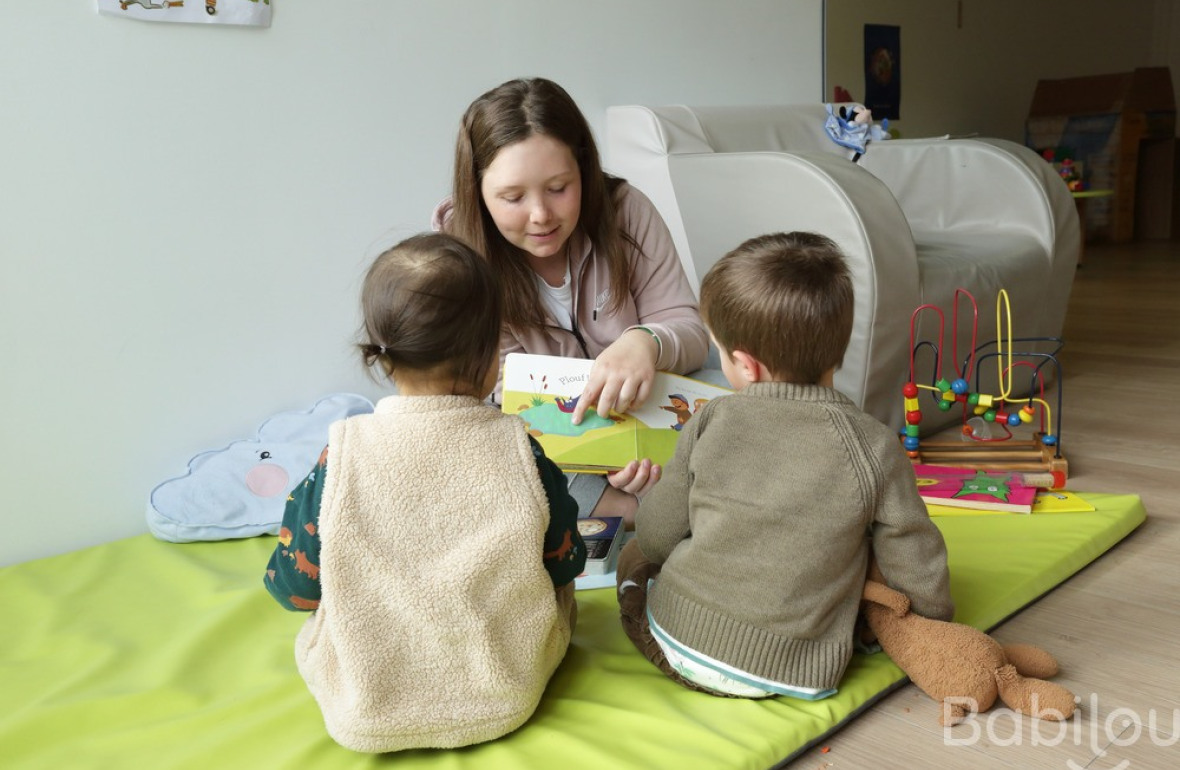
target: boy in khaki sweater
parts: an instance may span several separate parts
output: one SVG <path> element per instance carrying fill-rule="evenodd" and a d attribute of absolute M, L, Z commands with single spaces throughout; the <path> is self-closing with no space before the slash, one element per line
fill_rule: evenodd
<path fill-rule="evenodd" d="M 848 268 L 835 243 L 823 236 L 799 232 L 751 238 L 718 262 L 701 283 L 701 311 L 721 355 L 723 372 L 737 393 L 709 402 L 683 426 L 673 460 L 665 466 L 662 480 L 642 500 L 636 519 L 637 536 L 621 553 L 618 575 L 622 623 L 629 637 L 665 674 L 688 687 L 718 695 L 755 698 L 782 695 L 818 700 L 835 692 L 853 651 L 853 633 L 871 548 L 891 586 L 910 596 L 915 613 L 946 620 L 952 616 L 945 546 L 917 492 L 914 474 L 895 434 L 832 387 L 834 371 L 841 362 L 851 334 L 853 291 Z"/>

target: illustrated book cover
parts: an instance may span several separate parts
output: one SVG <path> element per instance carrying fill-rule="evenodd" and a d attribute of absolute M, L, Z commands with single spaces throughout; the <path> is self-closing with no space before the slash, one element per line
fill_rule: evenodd
<path fill-rule="evenodd" d="M 626 531 L 620 526 L 614 539 L 615 543 L 611 549 L 616 551 L 607 564 L 602 565 L 603 572 L 592 572 L 591 569 L 598 569 L 597 565 L 592 565 L 589 560 L 583 572 L 576 577 L 575 584 L 575 591 L 588 590 L 607 587 L 615 589 L 617 579 L 618 553 L 635 535 L 634 530 Z M 587 548 L 591 548 L 589 539 L 585 540 Z M 601 518 L 615 518 L 613 517 L 597 517 Z M 585 519 L 581 521 L 589 521 L 592 519 Z"/>
<path fill-rule="evenodd" d="M 920 495 L 927 504 L 972 510 L 1031 514 L 1038 488 L 1023 485 L 1013 473 L 956 467 L 949 467 L 915 464 L 914 468 Z"/>
<path fill-rule="evenodd" d="M 654 464 L 663 464 L 672 457 L 680 430 L 694 412 L 711 399 L 731 393 L 729 389 L 673 374 L 657 371 L 650 397 L 645 404 L 625 414 L 600 415 L 594 407 L 587 409 L 580 425 L 572 424 L 572 413 L 593 365 L 593 360 L 526 354 L 508 354 L 503 373 L 502 412 L 520 416 L 528 425 L 529 432 L 541 444 L 549 458 L 564 470 L 574 472 L 605 473 L 620 469 L 632 460 L 650 458 Z"/>
<path fill-rule="evenodd" d="M 610 517 L 590 517 L 578 519 L 578 528 L 586 547 L 586 563 L 582 574 L 598 575 L 615 572 L 617 559 L 624 533 L 624 527 L 622 517 Z"/>

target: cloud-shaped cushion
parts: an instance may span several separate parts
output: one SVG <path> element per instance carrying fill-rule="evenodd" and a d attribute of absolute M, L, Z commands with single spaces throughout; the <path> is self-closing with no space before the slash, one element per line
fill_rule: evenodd
<path fill-rule="evenodd" d="M 362 396 L 338 392 L 320 399 L 307 410 L 279 413 L 262 423 L 255 438 L 236 441 L 222 449 L 202 452 L 191 459 L 186 475 L 166 480 L 155 487 L 150 494 L 146 518 L 150 530 L 157 538 L 172 542 L 186 542 L 243 538 L 278 533 L 288 494 L 312 469 L 327 442 L 329 424 L 352 415 L 373 412 L 373 404 Z"/>

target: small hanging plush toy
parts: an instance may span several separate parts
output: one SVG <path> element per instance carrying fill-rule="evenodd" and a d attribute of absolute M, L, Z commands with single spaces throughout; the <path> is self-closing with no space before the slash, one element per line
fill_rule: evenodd
<path fill-rule="evenodd" d="M 881 121 L 880 125 L 874 125 L 872 121 L 872 112 L 863 106 L 856 104 L 841 106 L 837 112 L 833 104 L 827 104 L 826 108 L 828 117 L 825 122 L 825 129 L 832 140 L 841 146 L 854 151 L 853 162 L 857 162 L 866 149 L 869 141 L 882 141 L 889 138 L 887 119 Z"/>
<path fill-rule="evenodd" d="M 928 619 L 909 612 L 909 598 L 888 586 L 874 561 L 870 563 L 869 578 L 865 584 L 862 605 L 863 615 L 881 647 L 920 689 L 942 705 L 940 724 L 951 726 L 963 721 L 969 713 L 987 711 L 999 698 L 1009 709 L 1032 716 L 1053 721 L 1065 721 L 1074 714 L 1076 699 L 1071 691 L 1043 679 L 1057 674 L 1057 663 L 1049 653 L 1031 645 L 1002 645 L 985 633 L 965 624 Z"/>

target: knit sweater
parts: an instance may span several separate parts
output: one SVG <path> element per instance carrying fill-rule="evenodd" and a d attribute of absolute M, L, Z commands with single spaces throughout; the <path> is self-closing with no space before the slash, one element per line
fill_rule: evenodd
<path fill-rule="evenodd" d="M 542 544 L 549 508 L 523 424 L 468 396 L 394 396 L 380 400 L 373 414 L 352 417 L 331 426 L 327 475 L 320 514 L 321 603 L 295 641 L 297 665 L 323 713 L 328 732 L 340 744 L 358 751 L 383 752 L 422 747 L 457 747 L 496 738 L 518 727 L 532 714 L 570 639 L 569 619 L 555 597 L 553 582 L 542 564 Z"/>
<path fill-rule="evenodd" d="M 664 468 L 662 479 L 642 501 L 636 521 L 638 544 L 647 558 L 663 567 L 648 599 L 649 612 L 662 629 L 679 643 L 745 672 L 793 686 L 824 689 L 836 687 L 853 652 L 853 628 L 862 592 L 870 544 L 890 585 L 910 597 L 915 613 L 946 620 L 953 615 L 944 543 L 918 495 L 914 474 L 895 434 L 833 389 L 816 385 L 753 383 L 738 393 L 709 402 L 683 427 L 674 457 Z"/>

